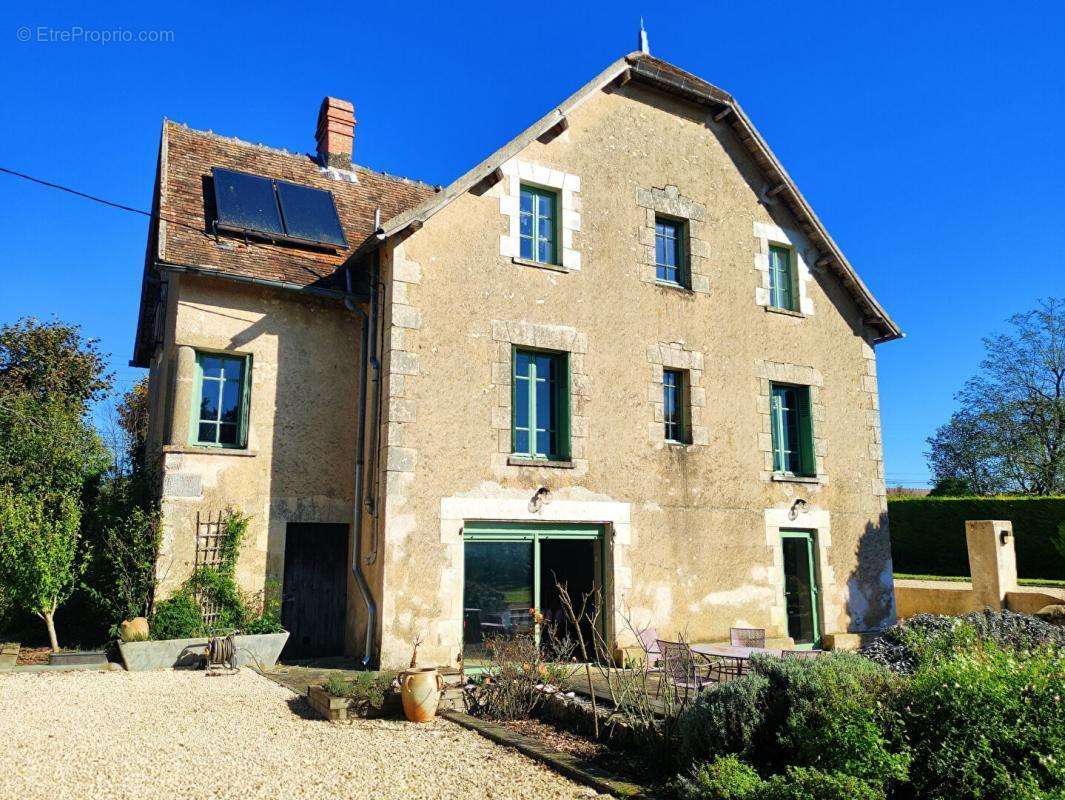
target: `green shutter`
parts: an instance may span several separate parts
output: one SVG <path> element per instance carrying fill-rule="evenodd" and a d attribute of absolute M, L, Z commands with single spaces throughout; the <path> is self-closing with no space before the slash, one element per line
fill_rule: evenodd
<path fill-rule="evenodd" d="M 252 356 L 248 355 L 244 360 L 244 365 L 242 381 L 241 414 L 238 429 L 238 446 L 242 448 L 248 448 L 248 431 L 250 424 L 250 397 L 252 362 Z"/>
<path fill-rule="evenodd" d="M 798 392 L 798 420 L 801 454 L 801 467 L 803 475 L 812 477 L 817 475 L 815 444 L 814 439 L 811 391 L 810 387 L 803 387 Z"/>
<path fill-rule="evenodd" d="M 557 405 L 559 416 L 559 457 L 567 460 L 571 458 L 572 451 L 571 442 L 572 438 L 571 411 L 572 381 L 571 358 L 568 352 L 557 357 L 562 363 L 563 374 L 562 379 L 558 381 L 556 389 L 559 395 L 557 399 Z"/>
<path fill-rule="evenodd" d="M 202 399 L 202 353 L 196 352 L 195 357 L 193 392 L 190 402 L 188 444 L 193 445 L 199 444 L 199 422 Z"/>

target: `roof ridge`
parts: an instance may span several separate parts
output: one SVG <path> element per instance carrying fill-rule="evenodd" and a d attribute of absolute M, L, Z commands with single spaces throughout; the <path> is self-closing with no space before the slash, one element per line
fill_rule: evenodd
<path fill-rule="evenodd" d="M 254 142 L 235 136 L 228 136 L 209 129 L 205 130 L 193 127 L 184 122 L 180 122 L 164 117 L 164 124 L 183 129 L 187 131 L 217 140 L 254 148 L 270 153 L 291 158 L 305 159 L 319 166 L 324 174 L 330 172 L 329 168 L 322 168 L 315 156 L 309 153 L 294 152 L 286 149 Z M 443 187 L 418 179 L 386 172 L 353 162 L 351 170 L 342 170 L 346 172 L 361 170 L 394 181 L 400 181 L 421 186 L 433 191 L 438 191 Z"/>

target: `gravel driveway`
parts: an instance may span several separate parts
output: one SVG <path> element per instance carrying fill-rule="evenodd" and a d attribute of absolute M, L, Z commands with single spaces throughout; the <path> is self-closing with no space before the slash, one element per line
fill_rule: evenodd
<path fill-rule="evenodd" d="M 431 798 L 499 798 L 589 798 L 596 792 L 569 781 L 528 758 L 444 720 L 418 726 L 396 721 L 363 721 L 341 726 L 299 716 L 308 713 L 304 701 L 278 685 L 246 669 L 231 677 L 206 677 L 203 672 L 98 673 L 85 672 L 0 674 L 0 799 L 178 798 L 182 800 L 326 798 L 372 800 Z"/>

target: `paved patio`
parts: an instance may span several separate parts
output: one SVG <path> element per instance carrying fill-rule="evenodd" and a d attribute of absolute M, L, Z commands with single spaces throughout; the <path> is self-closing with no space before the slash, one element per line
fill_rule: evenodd
<path fill-rule="evenodd" d="M 422 726 L 391 720 L 362 721 L 339 726 L 312 718 L 303 698 L 250 670 L 228 677 L 207 677 L 203 671 L 0 674 L 0 741 L 4 742 L 5 761 L 0 771 L 0 797 L 23 800 L 103 798 L 181 798 L 187 800 L 306 798 L 404 798 L 499 798 L 588 798 L 596 792 L 559 776 L 535 761 L 442 719 Z"/>

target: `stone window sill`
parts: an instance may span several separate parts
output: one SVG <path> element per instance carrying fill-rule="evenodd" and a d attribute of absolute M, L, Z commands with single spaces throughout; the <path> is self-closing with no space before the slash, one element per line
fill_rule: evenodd
<path fill-rule="evenodd" d="M 542 269 L 550 271 L 565 273 L 569 273 L 570 270 L 559 264 L 555 264 L 524 259 L 517 257 L 512 257 L 512 262 L 519 265 L 524 266 Z"/>
<path fill-rule="evenodd" d="M 773 481 L 778 482 L 803 483 L 806 484 L 821 484 L 822 480 L 821 476 L 802 476 L 785 474 L 785 473 L 774 472 L 771 477 Z"/>
<path fill-rule="evenodd" d="M 806 318 L 807 315 L 801 312 L 767 305 L 764 310 L 769 313 L 773 313 L 798 318 Z"/>
<path fill-rule="evenodd" d="M 678 291 L 687 294 L 694 294 L 693 290 L 689 287 L 682 284 L 659 280 L 655 280 L 654 285 L 660 288 Z"/>
<path fill-rule="evenodd" d="M 163 447 L 163 453 L 187 454 L 210 455 L 238 457 L 256 457 L 258 453 L 249 449 L 235 448 L 211 447 L 201 447 L 190 445 L 167 445 Z"/>
<path fill-rule="evenodd" d="M 512 455 L 508 457 L 507 464 L 511 466 L 530 467 L 571 469 L 575 467 L 571 460 L 557 460 L 535 459 Z"/>

